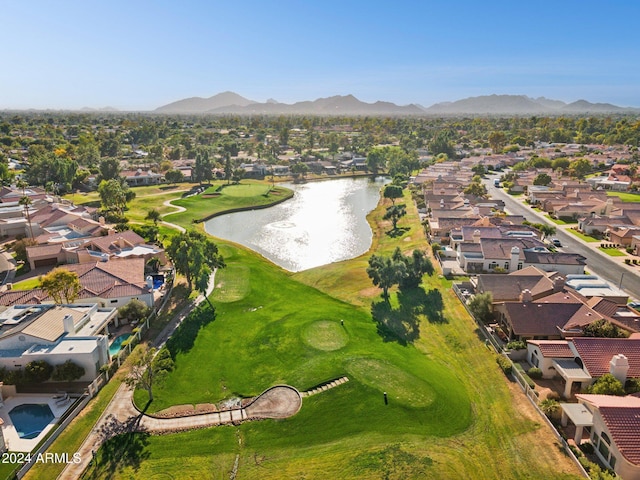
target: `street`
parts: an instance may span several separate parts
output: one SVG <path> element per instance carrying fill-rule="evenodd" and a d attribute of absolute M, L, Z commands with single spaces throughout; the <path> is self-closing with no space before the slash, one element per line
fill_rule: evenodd
<path fill-rule="evenodd" d="M 483 180 L 490 197 L 504 201 L 506 213 L 521 215 L 527 220 L 534 223 L 545 223 L 557 228 L 555 236 L 562 242 L 563 247 L 560 251 L 578 253 L 587 258 L 587 270 L 592 273 L 598 275 L 616 286 L 621 288 L 633 297 L 640 298 L 640 275 L 638 271 L 624 265 L 597 249 L 600 243 L 588 243 L 569 233 L 564 232 L 561 228 L 543 215 L 517 200 L 502 189 L 494 186 L 494 179 L 501 178 L 499 174 L 490 176 Z"/>

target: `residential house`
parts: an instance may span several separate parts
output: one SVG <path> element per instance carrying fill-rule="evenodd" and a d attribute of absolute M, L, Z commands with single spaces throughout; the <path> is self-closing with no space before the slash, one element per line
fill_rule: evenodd
<path fill-rule="evenodd" d="M 0 349 L 3 353 L 0 357 L 0 367 L 12 370 L 23 367 L 29 362 L 43 360 L 53 366 L 62 364 L 69 360 L 84 368 L 85 374 L 78 380 L 89 382 L 96 378 L 101 367 L 109 362 L 108 343 L 108 324 L 117 322 L 117 310 L 113 308 L 102 308 L 95 304 L 55 305 L 18 305 L 0 308 Z"/>
<path fill-rule="evenodd" d="M 621 245 L 627 247 L 631 247 L 633 240 L 633 236 L 640 235 L 640 226 L 616 226 L 608 229 L 608 237 L 610 242 L 617 245 Z"/>
<path fill-rule="evenodd" d="M 587 299 L 596 298 L 604 298 L 620 305 L 625 305 L 629 298 L 628 294 L 596 275 L 576 274 L 570 274 L 566 276 L 565 283 L 566 288 L 578 294 L 583 298 Z"/>
<path fill-rule="evenodd" d="M 137 299 L 149 306 L 153 306 L 154 301 L 153 290 L 153 282 L 145 279 L 144 271 L 145 261 L 142 257 L 125 259 L 68 265 L 63 266 L 67 270 L 77 273 L 82 288 L 77 298 L 84 302 L 94 302 L 103 307 L 119 307 L 125 305 L 132 299 Z M 8 290 L 0 293 L 0 305 L 34 304 L 53 303 L 53 299 L 43 289 L 38 288 L 31 290 Z"/>
<path fill-rule="evenodd" d="M 574 439 L 577 444 L 581 443 L 584 429 L 588 434 L 596 455 L 603 464 L 614 471 L 616 476 L 624 480 L 635 480 L 640 478 L 640 397 L 636 395 L 630 395 L 623 397 L 609 395 L 577 394 L 578 404 L 561 404 L 562 412 L 561 422 L 563 426 L 568 425 L 569 420 L 576 425 L 576 434 Z"/>
<path fill-rule="evenodd" d="M 162 183 L 164 177 L 161 173 L 156 173 L 150 170 L 144 171 L 141 168 L 136 170 L 125 170 L 120 172 L 120 176 L 125 179 L 125 180 L 129 186 L 154 185 Z"/>
<path fill-rule="evenodd" d="M 517 270 L 507 275 L 483 274 L 477 275 L 475 288 L 477 293 L 491 293 L 494 303 L 510 301 L 520 301 L 522 294 L 525 290 L 530 292 L 532 300 L 537 300 L 562 290 L 564 286 L 564 278 L 556 272 L 546 272 L 534 266 L 528 266 L 521 270 Z"/>

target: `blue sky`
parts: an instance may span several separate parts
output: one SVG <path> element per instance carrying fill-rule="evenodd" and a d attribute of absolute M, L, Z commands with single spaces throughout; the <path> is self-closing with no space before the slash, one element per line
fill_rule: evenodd
<path fill-rule="evenodd" d="M 640 37 L 636 34 L 640 19 L 640 2 L 629 0 L 594 1 L 588 0 L 485 1 L 366 1 L 256 0 L 228 2 L 184 0 L 72 1 L 0 0 L 0 41 L 2 48 L 0 75 L 0 109 L 110 107 L 126 110 L 150 110 L 175 100 L 195 96 L 207 97 L 229 90 L 256 101 L 276 100 L 287 103 L 349 93 L 368 103 L 381 100 L 402 104 L 415 103 L 425 105 L 485 94 L 522 94 L 534 97 L 543 96 L 568 102 L 580 99 L 640 107 Z"/>

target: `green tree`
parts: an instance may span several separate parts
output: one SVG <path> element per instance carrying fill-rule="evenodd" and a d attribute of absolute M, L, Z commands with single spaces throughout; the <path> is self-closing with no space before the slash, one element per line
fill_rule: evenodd
<path fill-rule="evenodd" d="M 391 257 L 378 256 L 374 254 L 370 258 L 368 262 L 369 265 L 366 271 L 373 284 L 383 290 L 383 297 L 388 303 L 389 297 L 388 292 L 391 287 L 399 283 L 400 279 L 405 275 L 405 263 L 401 261 L 396 261 Z"/>
<path fill-rule="evenodd" d="M 63 364 L 57 365 L 53 368 L 52 380 L 57 381 L 71 382 L 79 379 L 85 374 L 85 370 L 82 366 L 78 365 L 71 360 L 66 360 Z"/>
<path fill-rule="evenodd" d="M 34 238 L 31 220 L 30 211 L 30 206 L 32 205 L 32 201 L 30 197 L 26 195 L 25 195 L 21 197 L 19 201 L 19 205 L 21 205 L 24 207 L 25 215 L 27 219 L 29 228 L 30 236 L 29 238 L 32 239 Z"/>
<path fill-rule="evenodd" d="M 399 247 L 396 247 L 391 258 L 396 262 L 404 264 L 403 275 L 398 281 L 400 289 L 410 289 L 418 287 L 422 280 L 424 274 L 432 275 L 435 271 L 433 265 L 430 260 L 423 251 L 416 249 L 413 251 L 411 256 L 406 256 L 402 254 Z"/>
<path fill-rule="evenodd" d="M 153 388 L 155 377 L 155 373 L 152 365 L 156 352 L 156 348 L 150 348 L 146 345 L 142 345 L 139 355 L 133 363 L 129 374 L 125 379 L 125 383 L 132 388 L 139 388 L 147 391 L 149 400 L 149 403 L 153 401 Z"/>
<path fill-rule="evenodd" d="M 455 158 L 455 154 L 456 155 L 452 132 L 448 130 L 442 130 L 435 135 L 433 139 L 429 142 L 428 147 L 429 152 L 434 156 L 441 154 L 445 154 L 450 158 Z"/>
<path fill-rule="evenodd" d="M 552 180 L 551 176 L 545 173 L 540 173 L 535 177 L 533 181 L 533 185 L 544 186 L 548 186 L 552 181 Z"/>
<path fill-rule="evenodd" d="M 206 266 L 212 271 L 217 268 L 223 268 L 225 265 L 223 258 L 218 252 L 216 244 L 203 234 L 194 230 L 190 230 L 173 236 L 167 250 L 177 272 L 184 275 L 187 280 L 189 288 L 193 289 L 193 282 L 199 279 L 201 276 L 202 269 Z"/>
<path fill-rule="evenodd" d="M 49 296 L 53 299 L 56 304 L 63 304 L 61 303 L 71 304 L 77 299 L 82 287 L 77 273 L 68 270 L 62 267 L 59 267 L 52 270 L 41 278 L 41 288 L 46 291 Z"/>
<path fill-rule="evenodd" d="M 487 194 L 487 190 L 484 184 L 480 182 L 473 181 L 462 191 L 466 194 L 472 195 L 477 197 L 486 198 Z"/>
<path fill-rule="evenodd" d="M 168 170 L 165 174 L 165 180 L 171 184 L 175 184 L 183 181 L 184 180 L 184 176 L 182 172 L 180 170 L 176 169 L 170 169 L 172 170 Z"/>
<path fill-rule="evenodd" d="M 213 173 L 212 169 L 213 167 L 212 163 L 210 159 L 208 150 L 202 148 L 197 151 L 195 160 L 194 171 L 194 181 L 201 184 L 206 181 L 210 181 L 213 177 Z M 169 182 L 170 180 L 165 175 L 165 176 Z"/>
<path fill-rule="evenodd" d="M 212 272 L 210 268 L 206 264 L 200 270 L 195 280 L 195 286 L 198 292 L 201 293 L 213 311 L 214 308 L 209 299 L 207 294 Z"/>
<path fill-rule="evenodd" d="M 587 325 L 582 329 L 585 336 L 591 337 L 614 338 L 625 338 L 629 335 L 617 326 L 604 319 L 600 319 Z"/>
<path fill-rule="evenodd" d="M 24 370 L 24 378 L 25 382 L 30 383 L 39 383 L 47 381 L 50 378 L 53 371 L 53 367 L 47 362 L 43 360 L 36 360 L 31 362 L 27 363 Z"/>
<path fill-rule="evenodd" d="M 572 176 L 579 179 L 583 179 L 586 175 L 592 171 L 592 166 L 590 162 L 585 158 L 581 158 L 570 163 L 569 170 Z"/>
<path fill-rule="evenodd" d="M 97 179 L 98 183 L 104 180 L 118 179 L 120 175 L 120 163 L 118 159 L 114 158 L 107 158 L 100 161 L 99 168 L 99 173 Z"/>
<path fill-rule="evenodd" d="M 150 315 L 151 308 L 141 301 L 136 299 L 133 299 L 123 306 L 118 308 L 118 314 L 121 318 L 125 318 L 132 322 L 140 322 L 146 319 Z"/>
<path fill-rule="evenodd" d="M 129 189 L 129 187 L 123 179 L 111 179 L 109 180 L 104 180 L 99 184 L 98 191 L 101 201 L 102 207 L 106 210 L 114 210 L 121 216 L 126 207 L 127 203 L 135 198 L 135 193 Z"/>
<path fill-rule="evenodd" d="M 587 388 L 587 392 L 591 394 L 610 395 L 624 396 L 625 392 L 624 388 L 621 382 L 610 373 L 606 373 L 596 380 L 595 383 Z"/>
<path fill-rule="evenodd" d="M 145 218 L 145 220 L 151 220 L 156 226 L 161 217 L 161 215 L 158 209 L 152 209 L 150 210 L 149 210 Z"/>
<path fill-rule="evenodd" d="M 391 199 L 393 204 L 395 205 L 395 199 L 403 197 L 403 189 L 400 185 L 389 184 L 385 186 L 383 194 L 384 198 Z"/>
<path fill-rule="evenodd" d="M 400 218 L 406 215 L 406 207 L 403 203 L 398 205 L 393 205 L 387 208 L 385 213 L 383 219 L 387 220 L 391 219 L 393 226 L 393 230 L 397 230 L 397 224 Z"/>
<path fill-rule="evenodd" d="M 493 320 L 493 309 L 492 304 L 493 300 L 491 292 L 487 292 L 474 295 L 467 303 L 469 309 L 475 318 L 483 323 L 487 323 Z"/>
<path fill-rule="evenodd" d="M 373 148 L 367 155 L 367 162 L 366 160 L 368 170 L 374 174 L 378 174 L 382 170 L 386 169 L 386 158 L 384 154 L 382 149 L 378 148 Z"/>
<path fill-rule="evenodd" d="M 489 144 L 493 151 L 495 153 L 499 152 L 506 144 L 507 138 L 504 132 L 500 131 L 494 131 L 489 134 L 488 139 Z"/>

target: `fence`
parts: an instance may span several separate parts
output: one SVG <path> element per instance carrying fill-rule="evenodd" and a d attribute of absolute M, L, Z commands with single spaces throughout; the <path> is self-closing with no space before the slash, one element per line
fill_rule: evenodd
<path fill-rule="evenodd" d="M 487 330 L 483 323 L 477 320 L 473 314 L 469 309 L 466 302 L 467 299 L 462 290 L 466 289 L 465 282 L 458 283 L 460 284 L 453 283 L 452 288 L 454 292 L 458 297 L 478 326 L 486 340 L 492 344 L 497 353 L 507 358 L 512 365 L 512 376 L 520 386 L 531 404 L 551 430 L 556 438 L 561 444 L 563 449 L 578 467 L 585 478 L 590 478 L 588 474 L 575 455 L 562 435 L 558 432 L 556 428 L 546 415 L 538 406 L 538 393 L 532 388 L 531 388 L 526 380 L 518 370 L 513 362 L 504 352 L 502 347 L 493 336 Z"/>
<path fill-rule="evenodd" d="M 35 463 L 39 455 L 44 453 L 77 415 L 82 411 L 92 397 L 87 394 L 85 394 L 71 412 L 62 417 L 62 421 L 54 431 L 39 447 L 36 451 L 31 454 L 32 461 L 23 465 L 15 474 L 15 478 L 19 479 L 23 478 L 30 469 Z"/>

